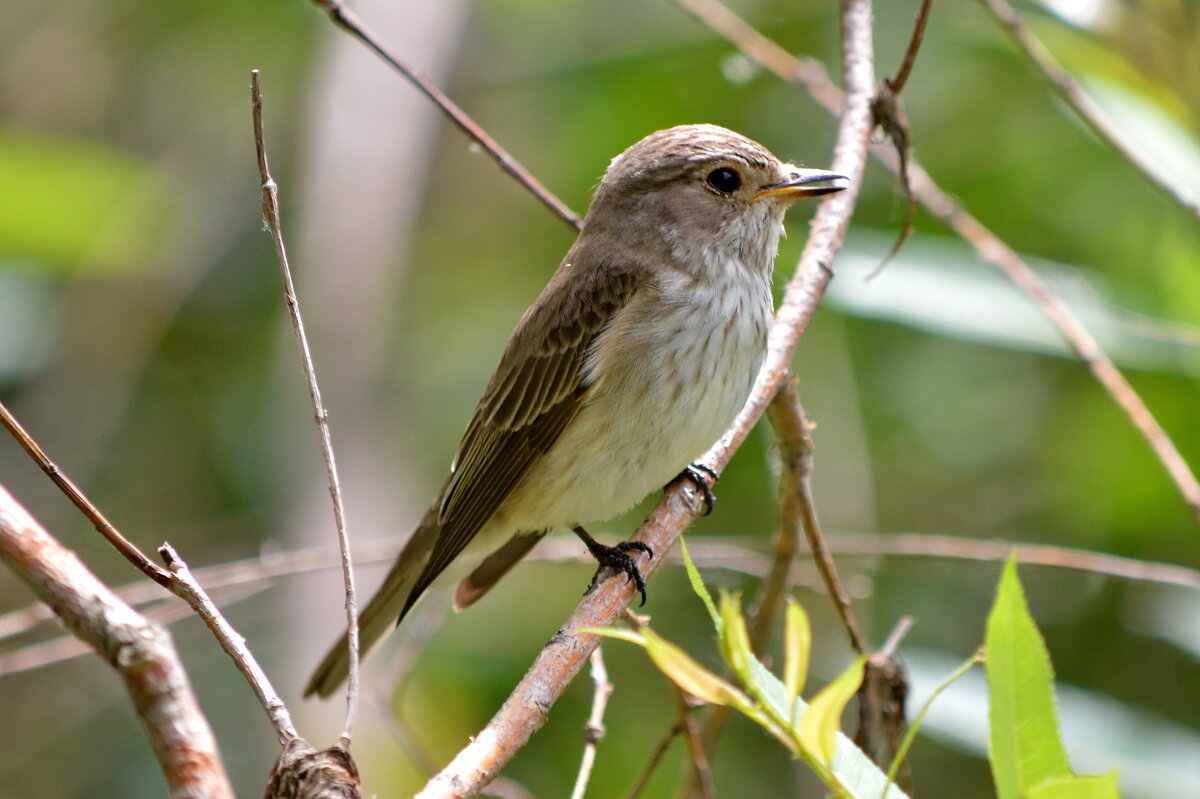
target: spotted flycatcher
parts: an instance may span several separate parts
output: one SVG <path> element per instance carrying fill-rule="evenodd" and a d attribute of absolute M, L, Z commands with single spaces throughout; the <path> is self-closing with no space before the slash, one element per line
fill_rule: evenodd
<path fill-rule="evenodd" d="M 630 553 L 649 549 L 634 542 L 607 547 L 591 539 L 581 525 L 616 516 L 674 478 L 723 433 L 747 399 L 765 354 L 772 314 L 771 275 L 785 211 L 794 200 L 839 191 L 843 176 L 783 163 L 755 141 L 714 125 L 688 125 L 655 132 L 614 159 L 593 197 L 580 234 L 544 290 L 520 320 L 469 423 L 444 486 L 359 619 L 363 651 L 406 614 L 430 585 L 460 579 L 454 606 L 460 610 L 478 599 L 548 532 L 573 528 L 601 563 L 624 571 L 644 593 L 645 586 Z M 344 636 L 318 667 L 305 692 L 327 696 L 347 677 L 348 657 Z"/>

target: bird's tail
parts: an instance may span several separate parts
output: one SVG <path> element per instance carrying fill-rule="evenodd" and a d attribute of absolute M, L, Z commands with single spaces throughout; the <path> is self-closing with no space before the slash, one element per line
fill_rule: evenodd
<path fill-rule="evenodd" d="M 411 606 L 410 596 L 429 557 L 438 532 L 436 503 L 426 514 L 421 523 L 405 544 L 381 586 L 359 614 L 359 652 L 365 654 L 390 629 L 397 625 Z M 311 677 L 304 692 L 305 697 L 315 694 L 326 699 L 347 679 L 349 671 L 349 656 L 347 644 L 347 633 L 343 633 L 339 640 L 327 653 Z"/>

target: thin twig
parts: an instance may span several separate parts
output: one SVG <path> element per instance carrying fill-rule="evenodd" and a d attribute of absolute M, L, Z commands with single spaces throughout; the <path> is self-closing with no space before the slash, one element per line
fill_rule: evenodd
<path fill-rule="evenodd" d="M 1200 200 L 1182 187 L 1174 184 L 1160 166 L 1141 154 L 1135 146 L 1114 126 L 1103 111 L 1056 60 L 1052 54 L 1025 25 L 1019 13 L 1003 0 L 980 0 L 1024 56 L 1044 77 L 1058 96 L 1077 117 L 1105 146 L 1132 166 L 1137 173 L 1152 187 L 1183 210 L 1200 220 Z"/>
<path fill-rule="evenodd" d="M 290 321 L 298 344 L 303 368 L 319 434 L 321 449 L 326 469 L 341 558 L 346 600 L 345 604 L 348 628 L 349 674 L 345 721 L 341 739 L 341 747 L 348 750 L 357 713 L 359 686 L 359 662 L 358 615 L 351 553 L 338 474 L 328 421 L 328 412 L 323 405 L 311 354 L 288 261 L 281 228 L 277 186 L 269 171 L 262 119 L 262 97 L 259 84 L 259 70 L 252 70 L 252 114 L 255 146 L 262 186 L 262 208 L 265 222 L 274 244 Z"/>
<path fill-rule="evenodd" d="M 932 0 L 922 0 L 922 4 L 917 13 L 913 30 L 902 61 L 894 76 L 884 79 L 885 83 L 894 95 L 898 95 L 902 92 L 914 65 L 917 54 L 923 41 L 932 5 Z"/>
<path fill-rule="evenodd" d="M 812 442 L 806 426 L 798 430 L 802 437 L 798 440 L 788 440 L 785 448 L 783 435 L 776 425 L 774 408 L 783 392 L 795 393 L 795 377 L 788 375 L 768 410 L 768 415 L 780 441 L 780 452 L 783 466 L 777 491 L 778 499 L 777 530 L 770 569 L 760 589 L 750 616 L 749 635 L 753 650 L 761 655 L 769 642 L 774 619 L 787 595 L 791 567 L 798 551 L 801 532 L 798 502 L 800 483 L 811 467 Z"/>
<path fill-rule="evenodd" d="M 571 795 L 571 799 L 583 799 L 588 785 L 595 761 L 598 743 L 605 736 L 604 716 L 608 702 L 614 689 L 608 677 L 602 654 L 602 647 L 597 647 L 592 653 L 590 658 L 593 686 L 593 701 L 590 715 L 584 726 L 585 745 L 577 777 Z"/>
<path fill-rule="evenodd" d="M 730 431 L 701 459 L 704 464 L 719 472 L 742 443 L 781 383 L 796 347 L 832 275 L 831 264 L 844 239 L 864 171 L 871 124 L 870 101 L 875 85 L 871 48 L 870 3 L 865 0 L 846 0 L 843 5 L 846 102 L 839 126 L 832 169 L 850 179 L 850 187 L 823 200 L 816 213 L 800 263 L 782 301 L 769 337 L 767 355 L 751 396 Z M 609 626 L 632 599 L 633 585 L 624 579 L 608 579 L 583 597 L 572 616 L 540 653 L 531 668 L 487 726 L 417 795 L 423 799 L 471 796 L 488 783 L 544 723 L 549 710 L 598 644 L 599 638 L 580 629 Z M 642 569 L 644 575 L 652 574 L 684 527 L 696 516 L 701 504 L 688 480 L 673 484 L 635 536 L 656 553 Z"/>
<path fill-rule="evenodd" d="M 689 762 L 692 768 L 692 778 L 689 796 L 698 796 L 702 799 L 715 799 L 715 791 L 709 757 L 703 730 L 697 724 L 686 694 L 672 682 L 671 687 L 674 693 L 681 732 L 687 748 Z"/>
<path fill-rule="evenodd" d="M 173 799 L 233 799 L 234 793 L 223 766 L 212 730 L 201 711 L 168 631 L 149 621 L 115 596 L 76 556 L 47 532 L 0 486 L 0 557 L 57 613 L 73 634 L 85 641 L 119 673 L 153 749 Z"/>
<path fill-rule="evenodd" d="M 684 730 L 684 725 L 682 719 L 677 718 L 672 720 L 671 726 L 655 745 L 645 765 L 624 799 L 638 799 L 647 786 L 654 773 L 662 761 L 671 744 Z"/>
<path fill-rule="evenodd" d="M 908 167 L 914 193 L 925 208 L 974 246 L 981 258 L 1004 274 L 1030 296 L 1057 329 L 1076 356 L 1083 362 L 1143 436 L 1177 488 L 1196 519 L 1200 523 L 1200 486 L 1183 457 L 1136 392 L 1099 346 L 1093 337 L 1042 279 L 1008 246 L 967 212 L 959 202 L 941 190 L 915 159 L 909 159 Z M 839 114 L 843 103 L 842 94 L 830 80 L 819 63 L 811 59 L 795 58 L 763 36 L 715 0 L 675 0 L 682 6 L 752 59 L 785 80 L 799 84 L 830 113 Z M 892 172 L 899 170 L 899 159 L 890 148 L 879 146 L 872 148 L 873 156 Z"/>
<path fill-rule="evenodd" d="M 173 580 L 171 574 L 155 563 L 135 545 L 121 534 L 115 527 L 72 481 L 46 454 L 39 445 L 26 431 L 4 405 L 0 403 L 0 421 L 28 454 L 70 500 L 92 523 L 97 531 L 103 536 L 128 560 L 141 571 L 161 586 L 172 589 Z"/>
<path fill-rule="evenodd" d="M 809 432 L 810 426 L 791 381 L 785 381 L 767 411 L 777 435 L 786 470 L 792 474 L 788 484 L 795 492 L 796 509 L 815 564 L 819 571 L 852 646 L 858 654 L 869 654 L 869 647 L 853 613 L 849 596 L 842 586 L 831 554 L 822 535 L 811 490 L 812 444 Z"/>
<path fill-rule="evenodd" d="M 352 11 L 339 0 L 311 0 L 317 7 L 324 11 L 334 24 L 360 41 L 409 81 L 428 98 L 467 136 L 479 144 L 498 165 L 563 221 L 577 231 L 582 229 L 582 221 L 578 216 L 542 184 L 492 138 L 424 74 L 388 51 Z"/>
<path fill-rule="evenodd" d="M 1014 552 L 1019 564 L 1067 570 L 1086 574 L 1200 591 L 1200 571 L 1173 564 L 1127 558 L 1106 553 L 1046 545 L 911 533 L 839 534 L 826 541 L 834 556 L 934 558 L 1002 563 Z M 341 566 L 337 551 L 330 548 L 313 548 L 273 555 L 267 560 L 254 558 L 197 569 L 194 574 L 211 592 L 223 590 L 222 604 L 232 604 L 267 588 L 283 577 Z M 763 554 L 759 537 L 705 537 L 693 541 L 688 551 L 699 568 L 727 569 L 758 578 L 768 577 L 774 559 Z M 88 650 L 66 645 L 73 640 L 68 635 L 0 654 L 0 675 L 37 668 L 66 660 Z M 157 605 L 141 611 L 159 624 L 169 624 L 189 614 L 177 612 L 185 606 L 161 605 L 171 601 L 156 584 L 140 581 L 114 590 L 122 600 L 134 606 Z M 55 618 L 45 605 L 38 603 L 0 615 L 0 642 L 25 633 Z M 593 562 L 573 541 L 552 539 L 544 541 L 525 558 L 526 562 L 559 563 Z M 356 560 L 361 565 L 386 563 L 395 559 L 394 539 L 378 539 L 355 546 Z M 666 562 L 672 566 L 682 563 L 677 553 L 669 553 Z"/>
<path fill-rule="evenodd" d="M 179 588 L 177 592 L 211 629 L 222 647 L 246 677 L 277 732 L 280 744 L 285 746 L 299 735 L 284 704 L 270 682 L 269 678 L 245 645 L 245 640 L 222 615 L 216 606 L 190 572 L 187 565 L 170 544 L 163 544 L 158 551 L 167 567 L 177 578 Z"/>

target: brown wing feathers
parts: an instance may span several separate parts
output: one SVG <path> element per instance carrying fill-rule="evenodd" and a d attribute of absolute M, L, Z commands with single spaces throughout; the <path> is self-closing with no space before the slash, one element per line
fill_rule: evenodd
<path fill-rule="evenodd" d="M 541 455 L 548 451 L 586 399 L 587 388 L 582 385 L 582 368 L 590 346 L 636 291 L 638 272 L 608 273 L 606 280 L 597 277 L 605 270 L 572 271 L 570 266 L 559 269 L 543 297 L 561 280 L 574 280 L 580 284 L 575 292 L 556 291 L 561 301 L 554 306 L 536 303 L 514 332 L 498 367 L 473 416 L 456 457 L 454 470 L 441 500 L 439 518 L 441 530 L 432 553 L 406 602 L 410 606 L 429 584 L 462 551 Z"/>

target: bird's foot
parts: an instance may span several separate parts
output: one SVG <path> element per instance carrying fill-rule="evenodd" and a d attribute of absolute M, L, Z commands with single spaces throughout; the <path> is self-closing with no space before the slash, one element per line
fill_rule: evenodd
<path fill-rule="evenodd" d="M 628 541 L 609 546 L 602 544 L 594 539 L 580 526 L 575 526 L 572 531 L 585 543 L 589 551 L 599 564 L 601 570 L 608 567 L 625 574 L 634 585 L 641 596 L 640 607 L 646 603 L 646 583 L 633 558 L 627 553 L 631 551 L 643 552 L 648 557 L 653 557 L 653 551 L 647 544 L 637 541 Z"/>
<path fill-rule="evenodd" d="M 690 463 L 674 480 L 687 479 L 692 481 L 702 494 L 703 504 L 703 510 L 701 516 L 711 515 L 716 499 L 709 482 L 709 477 L 714 485 L 718 481 L 720 476 L 717 471 L 701 463 Z"/>

